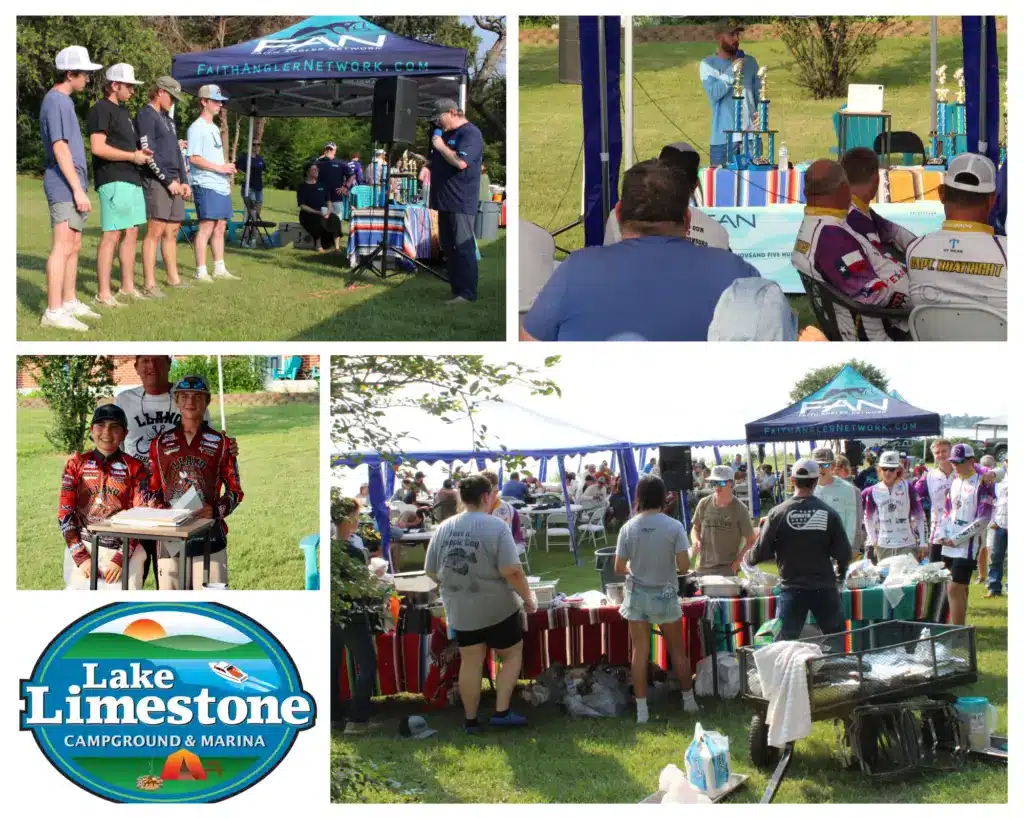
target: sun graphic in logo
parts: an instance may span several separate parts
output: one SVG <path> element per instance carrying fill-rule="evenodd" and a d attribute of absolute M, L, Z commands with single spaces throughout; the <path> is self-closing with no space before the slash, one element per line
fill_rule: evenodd
<path fill-rule="evenodd" d="M 141 618 L 133 621 L 125 628 L 123 633 L 127 636 L 144 641 L 149 641 L 165 637 L 167 636 L 165 629 L 157 622 L 151 619 L 145 618 Z"/>

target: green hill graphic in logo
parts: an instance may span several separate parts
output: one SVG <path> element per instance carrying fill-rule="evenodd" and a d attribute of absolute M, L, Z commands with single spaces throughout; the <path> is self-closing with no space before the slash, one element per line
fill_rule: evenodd
<path fill-rule="evenodd" d="M 32 733 L 44 755 L 67 778 L 96 795 L 118 802 L 211 802 L 225 799 L 255 784 L 272 771 L 290 749 L 299 732 L 315 724 L 315 702 L 302 688 L 298 672 L 284 647 L 259 623 L 228 607 L 211 603 L 120 603 L 107 606 L 80 619 L 58 634 L 40 657 L 30 678 L 21 682 L 21 729 Z"/>

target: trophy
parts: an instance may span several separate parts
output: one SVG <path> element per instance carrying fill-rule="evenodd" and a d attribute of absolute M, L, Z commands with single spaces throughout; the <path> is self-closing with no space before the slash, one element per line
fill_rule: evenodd
<path fill-rule="evenodd" d="M 944 63 L 935 72 L 937 81 L 936 96 L 936 130 L 931 133 L 931 152 L 933 159 L 938 160 L 949 153 L 949 139 L 951 135 L 947 127 L 947 113 L 949 89 L 945 88 L 947 67 Z"/>
<path fill-rule="evenodd" d="M 740 150 L 738 154 L 729 151 L 728 167 L 734 170 L 744 170 L 748 169 L 767 170 L 775 167 L 775 131 L 769 131 L 769 118 L 768 111 L 770 100 L 766 98 L 766 87 L 765 82 L 767 70 L 765 66 L 759 67 L 757 73 L 761 89 L 758 107 L 752 112 L 749 127 L 743 126 L 743 105 L 744 99 L 743 76 L 744 60 L 740 58 L 732 62 L 734 115 L 734 128 L 726 131 L 732 148 L 736 143 L 734 135 L 739 135 Z M 762 155 L 762 139 L 767 136 L 769 149 L 767 158 Z"/>
<path fill-rule="evenodd" d="M 954 109 L 954 118 L 952 139 L 950 145 L 951 151 L 951 155 L 957 155 L 959 148 L 959 137 L 966 135 L 965 79 L 963 66 L 954 73 L 954 78 L 957 82 L 958 87 L 957 92 L 957 99 Z"/>

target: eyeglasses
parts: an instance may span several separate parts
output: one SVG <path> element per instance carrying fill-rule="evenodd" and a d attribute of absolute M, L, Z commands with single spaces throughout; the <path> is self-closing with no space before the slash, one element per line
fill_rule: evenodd
<path fill-rule="evenodd" d="M 713 486 L 718 487 L 724 487 L 729 485 L 729 481 L 725 480 L 713 480 L 711 482 Z"/>
<path fill-rule="evenodd" d="M 900 469 L 897 467 L 883 467 L 881 468 L 882 472 L 896 472 Z"/>

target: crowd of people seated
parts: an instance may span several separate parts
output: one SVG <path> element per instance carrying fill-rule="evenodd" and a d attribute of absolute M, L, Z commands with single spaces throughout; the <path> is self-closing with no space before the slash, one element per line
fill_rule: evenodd
<path fill-rule="evenodd" d="M 577 250 L 556 267 L 521 320 L 521 341 L 581 341 L 824 340 L 825 336 L 813 327 L 798 335 L 796 318 L 782 289 L 729 249 L 729 236 L 719 223 L 699 208 L 699 155 L 689 144 L 666 145 L 658 157 L 632 166 L 623 176 L 621 197 L 607 220 L 604 245 Z M 825 283 L 848 299 L 884 313 L 865 317 L 851 309 L 836 306 L 837 333 L 844 340 L 910 340 L 909 309 L 919 305 L 981 305 L 1004 317 L 1007 309 L 1007 240 L 990 225 L 1005 208 L 1005 197 L 999 200 L 997 167 L 983 154 L 960 154 L 950 162 L 938 191 L 946 217 L 941 229 L 920 237 L 880 215 L 869 203 L 877 197 L 881 178 L 879 158 L 873 150 L 859 147 L 846 153 L 840 162 L 824 159 L 812 163 L 804 175 L 806 205 L 791 260 L 799 272 Z"/>

